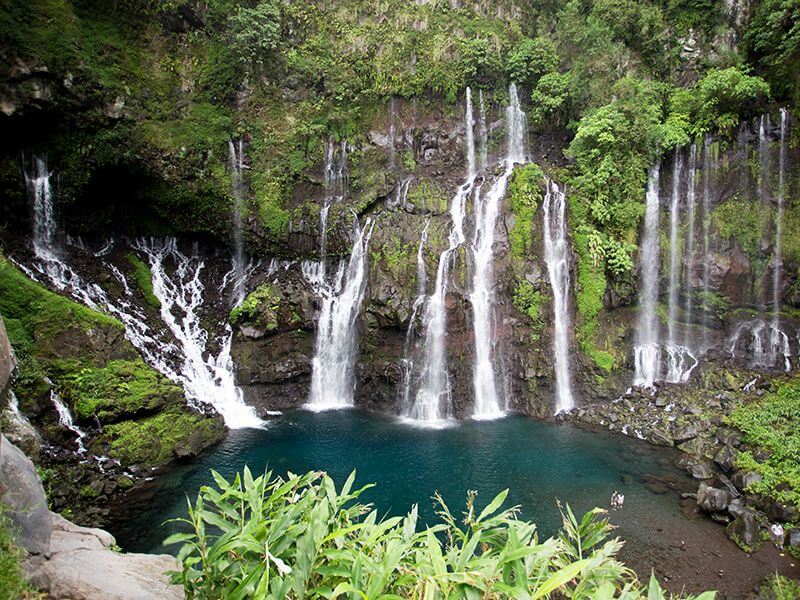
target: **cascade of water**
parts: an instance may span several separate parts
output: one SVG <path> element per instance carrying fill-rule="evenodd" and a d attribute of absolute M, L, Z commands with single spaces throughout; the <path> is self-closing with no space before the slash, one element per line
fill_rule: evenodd
<path fill-rule="evenodd" d="M 403 415 L 410 420 L 434 423 L 452 417 L 452 399 L 445 344 L 447 315 L 445 302 L 451 264 L 455 252 L 465 241 L 463 226 L 467 198 L 475 188 L 475 156 L 474 137 L 471 132 L 474 121 L 472 113 L 471 90 L 467 88 L 465 123 L 468 133 L 466 137 L 466 153 L 467 175 L 465 183 L 461 185 L 452 200 L 450 207 L 451 229 L 448 236 L 448 247 L 440 254 L 433 291 L 426 300 L 423 320 L 424 336 L 423 355 L 419 365 L 420 372 L 413 382 L 417 384 L 413 400 L 408 402 Z"/>
<path fill-rule="evenodd" d="M 474 117 L 471 87 L 466 87 L 466 102 L 465 125 L 466 148 L 467 174 L 468 178 L 474 178 L 476 171 L 475 141 L 474 138 Z"/>
<path fill-rule="evenodd" d="M 245 199 L 244 176 L 244 148 L 243 141 L 240 137 L 236 145 L 232 139 L 228 141 L 229 149 L 233 200 L 234 198 L 233 223 L 233 283 L 232 304 L 238 305 L 244 300 L 246 293 L 246 265 L 244 255 L 243 224 L 243 217 L 242 212 Z"/>
<path fill-rule="evenodd" d="M 759 162 L 758 195 L 762 201 L 767 201 L 768 191 L 768 176 L 770 169 L 769 136 L 769 131 L 771 127 L 770 118 L 768 114 L 763 114 L 759 120 L 759 139 L 758 154 Z"/>
<path fill-rule="evenodd" d="M 679 149 L 676 154 L 673 170 L 673 176 L 670 209 L 670 252 L 668 306 L 668 339 L 665 348 L 667 355 L 667 371 L 665 379 L 671 383 L 686 382 L 698 362 L 686 344 L 678 344 L 676 335 L 677 315 L 679 301 L 680 269 L 678 247 L 678 237 L 680 222 L 680 209 L 681 187 L 683 183 L 683 156 Z M 687 184 L 690 191 L 692 186 L 692 165 L 690 156 L 690 175 Z M 690 224 L 693 219 L 693 214 L 690 210 Z M 693 193 L 688 191 L 688 196 Z"/>
<path fill-rule="evenodd" d="M 325 259 L 327 255 L 327 227 L 329 210 L 333 202 L 341 200 L 346 195 L 349 184 L 349 175 L 347 165 L 347 145 L 344 139 L 339 144 L 338 161 L 337 159 L 333 139 L 329 138 L 325 167 L 325 189 L 326 195 L 320 213 L 320 253 L 323 270 L 325 266 Z"/>
<path fill-rule="evenodd" d="M 641 275 L 640 310 L 638 328 L 638 341 L 635 351 L 635 372 L 634 385 L 651 387 L 658 377 L 660 352 L 658 342 L 658 322 L 656 307 L 658 293 L 659 249 L 659 166 L 655 166 L 650 169 L 648 176 L 644 229 L 641 246 Z"/>
<path fill-rule="evenodd" d="M 676 151 L 673 167 L 672 190 L 670 208 L 670 258 L 668 298 L 668 345 L 673 348 L 676 344 L 676 324 L 677 320 L 680 267 L 678 253 L 678 237 L 680 222 L 680 202 L 681 192 L 680 187 L 683 169 L 683 155 L 680 149 Z M 677 380 L 671 364 L 668 370 L 667 381 L 673 381 Z"/>
<path fill-rule="evenodd" d="M 332 283 L 327 280 L 322 262 L 305 262 L 302 266 L 303 274 L 323 301 L 317 325 L 315 353 L 312 363 L 312 378 L 309 402 L 307 406 L 313 410 L 321 410 L 350 407 L 354 404 L 355 364 L 358 349 L 356 322 L 366 287 L 367 270 L 366 265 L 367 250 L 372 232 L 372 223 L 369 218 L 362 229 L 355 219 L 355 239 L 348 263 L 341 262 Z"/>
<path fill-rule="evenodd" d="M 65 404 L 55 390 L 51 388 L 50 395 L 51 402 L 56 410 L 58 416 L 59 424 L 67 429 L 76 435 L 76 443 L 78 447 L 78 453 L 82 455 L 86 453 L 86 449 L 83 441 L 86 436 L 85 432 L 78 427 L 75 423 L 69 407 Z M 51 385 L 53 384 L 48 380 Z"/>
<path fill-rule="evenodd" d="M 566 204 L 564 191 L 554 182 L 548 182 L 547 189 L 543 204 L 545 260 L 547 265 L 553 297 L 554 325 L 553 345 L 557 388 L 556 414 L 571 410 L 574 406 L 571 382 L 568 339 L 569 321 L 568 295 L 570 282 L 569 265 L 569 249 L 567 239 L 565 212 Z"/>
<path fill-rule="evenodd" d="M 775 365 L 778 360 L 779 354 L 783 351 L 784 345 L 788 345 L 788 338 L 784 335 L 785 341 L 781 336 L 780 324 L 782 261 L 782 242 L 786 151 L 786 142 L 788 125 L 787 112 L 786 108 L 781 108 L 778 184 L 776 199 L 777 207 L 775 225 L 774 252 L 772 278 L 772 304 L 773 314 L 771 327 L 770 348 L 770 364 Z M 785 362 L 786 371 L 790 370 L 791 365 L 789 361 Z"/>
<path fill-rule="evenodd" d="M 702 276 L 703 296 L 705 302 L 708 302 L 711 293 L 710 286 L 710 266 L 711 268 L 710 245 L 711 206 L 710 193 L 710 176 L 712 167 L 711 152 L 711 136 L 706 133 L 703 143 L 702 191 L 703 225 L 703 272 Z M 703 328 L 703 341 L 705 345 L 707 341 L 708 327 L 708 318 L 709 312 L 706 308 L 703 312 L 702 322 Z"/>
<path fill-rule="evenodd" d="M 502 416 L 497 390 L 493 351 L 495 340 L 492 308 L 494 280 L 493 275 L 493 249 L 496 223 L 501 200 L 505 195 L 508 181 L 516 164 L 525 161 L 524 141 L 526 116 L 521 108 L 515 84 L 511 84 L 509 91 L 509 105 L 506 110 L 507 128 L 507 152 L 504 171 L 493 183 L 488 193 L 484 196 L 477 189 L 475 197 L 475 228 L 472 246 L 474 263 L 473 282 L 470 300 L 473 311 L 473 325 L 475 341 L 475 360 L 473 376 L 473 384 L 475 396 L 473 418 L 485 419 Z"/>
<path fill-rule="evenodd" d="M 46 158 L 35 156 L 33 160 L 33 172 L 24 172 L 29 195 L 33 200 L 33 244 L 35 253 L 38 258 L 47 259 L 54 251 L 56 244 L 57 225 L 53 208 L 50 181 L 51 174 L 48 170 Z"/>
<path fill-rule="evenodd" d="M 689 157 L 689 170 L 687 180 L 687 221 L 686 226 L 687 232 L 685 253 L 685 302 L 684 311 L 687 324 L 692 322 L 693 311 L 692 278 L 694 274 L 695 247 L 696 191 L 697 150 L 696 144 L 691 145 Z M 684 335 L 684 348 L 690 348 L 690 328 L 686 327 Z"/>
<path fill-rule="evenodd" d="M 427 275 L 424 257 L 424 247 L 427 242 L 430 219 L 427 219 L 421 235 L 417 253 L 417 295 L 413 304 L 404 346 L 403 373 L 403 378 L 401 386 L 401 414 L 408 415 L 412 409 L 411 402 L 411 392 L 412 376 L 414 371 L 413 342 L 415 336 L 416 320 L 420 308 L 425 303 L 427 288 Z"/>
<path fill-rule="evenodd" d="M 57 236 L 48 172 L 43 161 L 36 160 L 36 173 L 26 176 L 34 205 L 34 247 L 39 261 L 33 267 L 58 289 L 66 291 L 78 300 L 95 310 L 109 312 L 124 324 L 126 337 L 141 353 L 146 362 L 172 380 L 183 386 L 189 403 L 196 406 L 209 402 L 223 417 L 228 427 L 254 427 L 262 425 L 252 408 L 244 404 L 239 388 L 234 385 L 230 347 L 232 331 L 227 328 L 220 353 L 203 361 L 208 334 L 201 326 L 198 311 L 203 302 L 203 285 L 199 278 L 202 262 L 180 254 L 175 239 L 159 242 L 136 241 L 132 246 L 150 258 L 153 277 L 154 293 L 161 303 L 161 317 L 181 347 L 163 340 L 159 332 L 153 332 L 148 325 L 144 311 L 127 298 L 113 300 L 98 284 L 87 282 L 48 246 Z M 127 297 L 131 296 L 131 289 L 122 273 L 110 263 L 105 263 L 120 282 Z M 166 257 L 174 259 L 178 267 L 171 277 L 167 276 L 163 264 Z M 108 243 L 96 256 L 104 255 L 113 243 Z M 171 366 L 175 363 L 183 364 L 179 373 Z M 173 307 L 177 307 L 179 316 L 172 313 Z M 32 277 L 33 271 L 25 269 Z"/>
<path fill-rule="evenodd" d="M 479 89 L 479 148 L 480 168 L 485 171 L 487 167 L 488 157 L 488 137 L 484 99 L 483 91 Z"/>
<path fill-rule="evenodd" d="M 224 418 L 227 425 L 232 428 L 255 427 L 262 425 L 253 408 L 245 403 L 240 388 L 235 384 L 230 353 L 232 330 L 227 325 L 220 352 L 215 356 L 208 352 L 208 332 L 202 327 L 200 311 L 203 305 L 204 287 L 201 278 L 201 273 L 205 267 L 204 261 L 196 256 L 183 254 L 178 247 L 176 238 L 161 240 L 138 239 L 131 245 L 147 258 L 152 272 L 153 292 L 161 303 L 160 316 L 180 346 L 181 352 L 181 366 L 179 377 L 188 397 L 197 401 L 210 403 Z M 173 264 L 174 270 L 170 275 L 167 267 L 168 260 Z"/>

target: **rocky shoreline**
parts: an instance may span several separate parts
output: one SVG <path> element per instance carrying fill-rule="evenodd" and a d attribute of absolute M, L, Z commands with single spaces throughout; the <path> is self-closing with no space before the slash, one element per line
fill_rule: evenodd
<path fill-rule="evenodd" d="M 581 425 L 601 428 L 660 446 L 674 447 L 682 453 L 677 464 L 698 481 L 697 492 L 685 495 L 696 501 L 697 507 L 713 520 L 726 526 L 727 535 L 745 552 L 757 551 L 770 536 L 770 524 L 779 523 L 784 533 L 781 542 L 792 555 L 800 557 L 800 530 L 797 525 L 800 516 L 797 507 L 753 492 L 750 486 L 762 480 L 760 473 L 740 467 L 737 457 L 745 450 L 752 449 L 743 442 L 743 433 L 728 423 L 730 415 L 745 402 L 760 398 L 784 378 L 766 378 L 763 373 L 745 372 L 708 368 L 699 376 L 703 382 L 703 387 L 663 384 L 650 390 L 632 389 L 621 397 L 609 402 L 588 405 L 560 418 Z"/>

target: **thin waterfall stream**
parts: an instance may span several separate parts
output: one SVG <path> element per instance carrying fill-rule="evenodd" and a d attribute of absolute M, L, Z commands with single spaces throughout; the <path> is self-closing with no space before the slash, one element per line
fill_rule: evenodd
<path fill-rule="evenodd" d="M 568 334 L 570 321 L 569 316 L 569 290 L 570 286 L 569 253 L 566 222 L 566 194 L 555 182 L 547 181 L 547 188 L 543 203 L 543 221 L 545 256 L 553 298 L 553 310 L 554 322 L 553 345 L 557 393 L 556 400 L 556 414 L 570 411 L 574 406 L 570 368 Z"/>
<path fill-rule="evenodd" d="M 660 246 L 659 241 L 659 185 L 660 165 L 650 168 L 647 185 L 644 229 L 641 246 L 641 285 L 637 342 L 635 349 L 635 368 L 634 385 L 651 388 L 658 377 L 660 353 L 659 345 L 658 318 L 656 312 L 658 291 L 659 255 Z"/>

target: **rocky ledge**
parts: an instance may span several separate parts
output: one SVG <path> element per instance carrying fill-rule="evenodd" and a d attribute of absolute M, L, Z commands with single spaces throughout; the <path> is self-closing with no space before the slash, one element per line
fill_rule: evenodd
<path fill-rule="evenodd" d="M 177 568 L 176 559 L 167 555 L 125 554 L 116 552 L 114 536 L 103 530 L 78 526 L 48 509 L 44 489 L 33 464 L 20 450 L 0 434 L 0 500 L 5 506 L 11 519 L 17 543 L 27 552 L 23 567 L 30 582 L 52 599 L 87 600 L 176 600 L 184 597 L 182 587 L 170 585 L 166 572 Z"/>

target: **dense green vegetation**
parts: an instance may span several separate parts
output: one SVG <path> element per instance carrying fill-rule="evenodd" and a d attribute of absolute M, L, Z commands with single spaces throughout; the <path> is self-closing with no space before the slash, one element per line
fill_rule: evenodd
<path fill-rule="evenodd" d="M 415 506 L 406 517 L 379 518 L 378 511 L 357 501 L 366 488 L 354 489 L 355 472 L 338 491 L 329 475 L 319 472 L 272 478 L 271 471 L 254 478 L 247 467 L 230 482 L 212 470 L 216 485 L 202 487 L 195 504 L 189 503 L 189 518 L 180 520 L 189 531 L 172 535 L 164 543 L 181 545 L 178 555 L 182 570 L 173 574 L 173 582 L 183 584 L 187 598 L 329 598 L 350 597 L 373 598 L 548 598 L 554 595 L 578 598 L 664 599 L 664 594 L 654 576 L 645 588 L 616 557 L 623 543 L 618 539 L 607 539 L 612 529 L 598 508 L 578 521 L 568 507 L 563 513 L 563 531 L 556 537 L 540 540 L 535 525 L 517 518 L 517 508 L 502 509 L 508 491 L 501 492 L 484 507 L 477 506 L 475 494 L 468 495 L 463 520 L 452 514 L 441 498 L 437 497 L 439 523 L 420 530 Z M 710 600 L 714 593 L 704 593 L 698 599 Z"/>
<path fill-rule="evenodd" d="M 24 552 L 16 546 L 12 533 L 13 524 L 5 514 L 5 509 L 0 504 L 0 600 L 18 600 L 35 597 L 32 589 L 24 577 L 20 563 Z"/>
<path fill-rule="evenodd" d="M 776 390 L 758 400 L 742 405 L 728 418 L 729 422 L 744 432 L 744 441 L 753 448 L 738 455 L 737 464 L 739 468 L 758 473 L 763 479 L 750 487 L 752 491 L 796 506 L 800 504 L 800 433 L 797 428 L 797 423 L 800 418 L 800 380 L 794 379 L 779 384 Z"/>

